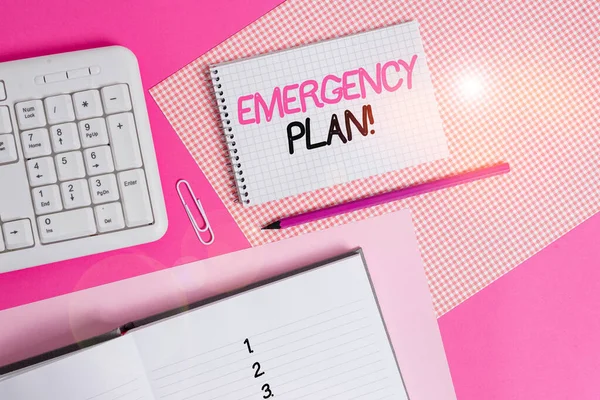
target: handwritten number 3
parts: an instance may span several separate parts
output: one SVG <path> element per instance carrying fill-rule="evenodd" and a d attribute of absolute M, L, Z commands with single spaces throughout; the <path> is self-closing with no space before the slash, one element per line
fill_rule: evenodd
<path fill-rule="evenodd" d="M 269 386 L 269 384 L 264 384 L 261 389 L 266 393 L 263 394 L 263 398 L 266 399 L 267 399 L 274 396 Z"/>

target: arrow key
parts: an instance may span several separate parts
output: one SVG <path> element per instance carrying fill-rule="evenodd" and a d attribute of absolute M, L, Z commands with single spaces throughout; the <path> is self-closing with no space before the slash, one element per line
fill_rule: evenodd
<path fill-rule="evenodd" d="M 87 180 L 83 179 L 71 181 L 60 183 L 61 190 L 63 202 L 65 209 L 70 209 L 87 206 L 91 204 L 90 194 L 88 186 Z"/>
<path fill-rule="evenodd" d="M 53 158 L 51 157 L 42 157 L 28 160 L 26 164 L 31 186 L 38 186 L 51 184 L 56 183 L 57 179 L 56 174 Z"/>
<path fill-rule="evenodd" d="M 87 172 L 90 176 L 108 173 L 114 171 L 114 167 L 112 155 L 110 147 L 107 145 L 103 146 L 100 146 L 87 149 L 84 152 L 84 156 L 86 167 Z"/>
<path fill-rule="evenodd" d="M 21 220 L 6 222 L 3 226 L 3 232 L 7 250 L 13 250 L 33 246 L 34 242 L 30 220 L 28 219 L 21 219 Z"/>
<path fill-rule="evenodd" d="M 81 147 L 76 123 L 67 123 L 65 124 L 55 125 L 50 128 L 50 135 L 54 151 L 57 153 L 79 149 Z"/>

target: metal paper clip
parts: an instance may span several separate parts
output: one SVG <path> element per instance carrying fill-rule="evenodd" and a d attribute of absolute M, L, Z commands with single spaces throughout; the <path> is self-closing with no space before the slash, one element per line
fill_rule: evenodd
<path fill-rule="evenodd" d="M 209 221 L 200 201 L 200 199 L 196 197 L 190 185 L 187 181 L 182 179 L 178 181 L 176 185 L 176 189 L 182 204 L 195 231 L 197 237 L 200 242 L 205 245 L 209 245 L 213 243 L 215 238 L 214 233 L 210 225 Z M 197 208 L 200 214 L 204 221 L 204 228 L 200 228 L 184 199 L 180 187 L 181 184 L 185 185 L 189 193 L 194 200 Z M 202 238 L 201 234 L 208 232 L 210 236 L 210 240 L 206 241 Z"/>

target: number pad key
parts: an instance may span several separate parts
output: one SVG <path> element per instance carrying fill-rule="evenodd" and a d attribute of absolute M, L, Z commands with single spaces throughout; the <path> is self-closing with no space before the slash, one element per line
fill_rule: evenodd
<path fill-rule="evenodd" d="M 101 89 L 104 106 L 107 114 L 119 112 L 130 111 L 132 108 L 131 100 L 129 94 L 128 86 L 125 83 L 116 85 L 105 87 Z"/>
<path fill-rule="evenodd" d="M 92 208 L 83 208 L 79 209 L 41 216 L 37 218 L 41 242 L 45 244 L 65 240 L 74 239 L 80 237 L 92 235 L 96 233 L 96 228 Z"/>
<path fill-rule="evenodd" d="M 108 124 L 112 148 L 114 153 L 115 167 L 119 170 L 138 168 L 142 166 L 142 159 L 137 135 L 134 120 L 132 113 L 122 113 L 120 114 L 112 115 L 108 117 Z"/>
<path fill-rule="evenodd" d="M 84 148 L 87 147 L 97 146 L 101 145 L 108 144 L 108 138 L 106 124 L 104 118 L 97 118 L 79 122 L 79 130 L 81 138 L 81 142 Z"/>
<path fill-rule="evenodd" d="M 57 125 L 50 127 L 50 132 L 51 140 L 54 151 L 58 153 L 67 151 L 76 150 L 81 147 L 78 133 L 77 129 L 77 125 L 74 123 L 67 123 L 65 124 Z"/>
<path fill-rule="evenodd" d="M 141 169 L 137 169 L 118 173 L 119 187 L 123 197 L 123 203 L 126 221 L 128 227 L 132 227 L 144 225 L 152 223 L 154 220 L 147 186 L 144 171 Z"/>
<path fill-rule="evenodd" d="M 16 103 L 15 110 L 21 130 L 26 130 L 41 127 L 46 124 L 46 120 L 43 108 L 42 100 L 33 100 L 29 101 Z"/>
<path fill-rule="evenodd" d="M 86 167 L 89 176 L 95 175 L 102 174 L 114 171 L 114 167 L 113 162 L 111 151 L 109 146 L 102 146 L 98 147 L 90 148 L 84 151 L 84 155 Z"/>
<path fill-rule="evenodd" d="M 60 193 L 58 185 L 52 185 L 48 186 L 44 186 L 32 190 L 35 212 L 36 210 L 36 214 L 43 214 L 60 211 L 62 210 L 62 205 L 60 197 Z"/>
<path fill-rule="evenodd" d="M 56 183 L 57 179 L 54 164 L 53 157 L 42 157 L 44 158 L 39 158 L 28 160 L 26 164 L 31 186 L 35 187 L 38 186 L 51 184 Z"/>
<path fill-rule="evenodd" d="M 77 151 L 67 153 L 63 153 L 55 156 L 55 162 L 56 162 L 58 178 L 62 181 L 85 177 L 85 169 L 83 159 L 81 152 Z"/>
<path fill-rule="evenodd" d="M 83 179 L 78 180 L 66 182 L 61 183 L 60 188 L 61 186 L 62 198 L 65 209 L 70 209 L 87 206 L 91 204 L 90 192 L 89 192 L 87 180 Z"/>
<path fill-rule="evenodd" d="M 31 158 L 43 156 L 51 154 L 50 139 L 49 141 L 48 130 L 45 128 L 22 132 L 21 135 L 22 141 L 25 158 Z"/>
<path fill-rule="evenodd" d="M 67 95 L 60 95 L 58 96 L 49 97 L 44 100 L 46 109 L 46 113 L 49 124 L 53 124 L 71 121 L 75 119 L 73 105 L 71 100 L 71 96 Z"/>
<path fill-rule="evenodd" d="M 95 207 L 95 214 L 97 223 L 98 231 L 102 233 L 121 229 L 125 228 L 122 207 L 120 203 L 111 203 L 109 204 L 101 205 Z"/>
<path fill-rule="evenodd" d="M 75 112 L 78 119 L 84 119 L 94 117 L 98 117 L 103 114 L 101 102 L 100 95 L 98 90 L 87 90 L 89 91 L 80 92 L 73 94 L 73 99 L 75 106 Z"/>
<path fill-rule="evenodd" d="M 91 190 L 91 194 L 92 200 L 94 204 L 98 204 L 110 202 L 115 201 L 119 199 L 119 194 L 116 180 L 115 175 L 111 174 L 99 176 L 88 179 Z"/>

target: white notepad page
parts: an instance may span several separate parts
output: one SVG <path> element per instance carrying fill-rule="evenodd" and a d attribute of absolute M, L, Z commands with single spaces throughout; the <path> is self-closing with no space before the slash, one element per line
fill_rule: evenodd
<path fill-rule="evenodd" d="M 256 57 L 211 66 L 216 93 L 221 105 L 227 107 L 221 115 L 228 138 L 237 179 L 245 178 L 238 186 L 244 205 L 251 205 L 395 170 L 447 157 L 448 148 L 437 106 L 417 22 L 402 24 Z M 294 150 L 291 154 L 288 128 L 290 123 L 301 123 L 307 132 L 306 118 L 310 118 L 311 145 L 328 141 L 334 113 L 346 143 L 336 132 L 325 146 L 307 149 L 306 134 L 300 138 L 302 128 L 296 125 L 290 130 Z M 373 120 L 365 130 L 365 137 L 351 121 L 352 140 L 348 140 L 345 112 L 350 111 L 362 126 L 363 122 L 363 107 L 369 105 Z"/>
<path fill-rule="evenodd" d="M 276 400 L 312 399 L 350 400 L 407 399 L 401 376 L 361 256 L 353 256 L 224 300 L 212 305 L 143 329 L 134 333 L 152 387 L 158 398 L 166 400 L 200 399 L 207 400 L 236 400 L 272 398 Z"/>
<path fill-rule="evenodd" d="M 108 342 L 0 383 L 0 398 L 19 400 L 29 399 L 96 400 L 144 400 L 148 399 L 181 400 L 193 399 L 212 400 L 278 399 L 283 400 L 305 399 L 360 400 L 408 399 L 402 379 L 361 255 L 356 254 L 324 266 L 265 285 L 128 333 L 125 337 Z"/>
<path fill-rule="evenodd" d="M 0 399 L 21 400 L 145 400 L 154 399 L 133 338 L 126 336 L 84 350 L 75 354 L 30 370 L 26 372 L 0 382 Z"/>

